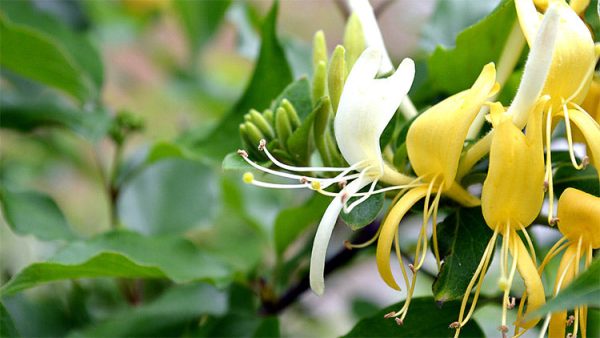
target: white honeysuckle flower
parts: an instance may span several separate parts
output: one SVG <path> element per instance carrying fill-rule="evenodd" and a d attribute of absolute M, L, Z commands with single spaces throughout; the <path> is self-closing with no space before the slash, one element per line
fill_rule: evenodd
<path fill-rule="evenodd" d="M 373 9 L 368 0 L 348 0 L 348 4 L 353 14 L 356 14 L 362 26 L 366 46 L 378 49 L 382 51 L 382 59 L 378 71 L 379 74 L 387 74 L 395 70 L 394 68 L 385 46 L 381 31 L 380 31 Z"/>
<path fill-rule="evenodd" d="M 414 178 L 401 174 L 384 162 L 379 143 L 381 135 L 411 87 L 415 73 L 414 62 L 410 59 L 404 59 L 394 74 L 387 78 L 375 79 L 382 60 L 383 51 L 375 48 L 367 48 L 357 60 L 350 73 L 344 86 L 334 121 L 335 137 L 342 155 L 349 165 L 348 167 L 296 167 L 287 165 L 277 160 L 269 151 L 264 140 L 259 144 L 259 150 L 264 152 L 274 165 L 282 169 L 293 172 L 341 172 L 335 178 L 308 177 L 287 172 L 283 172 L 263 167 L 249 159 L 247 153 L 243 150 L 238 151 L 245 161 L 260 171 L 277 176 L 300 181 L 296 184 L 278 184 L 256 181 L 251 173 L 246 173 L 243 178 L 246 183 L 268 188 L 286 189 L 309 188 L 322 194 L 335 197 L 326 210 L 320 223 L 314 240 L 311 258 L 310 277 L 311 289 L 320 296 L 324 290 L 324 267 L 327 249 L 333 228 L 342 209 L 348 212 L 373 194 L 406 188 L 421 184 Z M 330 192 L 323 189 L 336 184 L 345 185 L 339 193 Z M 380 181 L 386 183 L 387 187 L 375 190 L 376 184 Z M 370 189 L 365 193 L 358 193 L 361 189 L 370 184 Z M 362 197 L 347 206 L 347 202 L 353 197 Z"/>

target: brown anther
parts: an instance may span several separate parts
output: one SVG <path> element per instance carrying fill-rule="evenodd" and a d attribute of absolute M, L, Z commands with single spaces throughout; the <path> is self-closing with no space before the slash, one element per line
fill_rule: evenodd
<path fill-rule="evenodd" d="M 345 191 L 341 196 L 341 201 L 342 203 L 346 203 L 348 199 L 348 195 Z"/>
<path fill-rule="evenodd" d="M 237 150 L 237 154 L 245 158 L 249 157 L 248 156 L 248 154 L 245 150 L 239 149 Z"/>
<path fill-rule="evenodd" d="M 343 244 L 344 244 L 344 247 L 348 250 L 352 250 L 353 248 L 351 243 L 349 242 L 351 241 L 345 240 Z M 389 313 L 385 315 L 384 318 L 388 318 L 390 317 L 385 317 L 389 315 Z M 395 312 L 390 312 L 393 313 Z"/>
<path fill-rule="evenodd" d="M 342 189 L 346 187 L 347 183 L 348 182 L 344 180 L 339 182 L 338 181 L 338 186 Z"/>
<path fill-rule="evenodd" d="M 574 322 L 575 321 L 575 317 L 572 315 L 570 315 L 567 320 L 566 323 L 567 326 L 571 326 Z"/>
<path fill-rule="evenodd" d="M 460 328 L 461 325 L 460 324 L 458 321 L 454 321 L 456 322 L 452 322 L 449 326 L 449 328 L 453 329 L 457 329 Z"/>
<path fill-rule="evenodd" d="M 573 333 L 568 333 L 566 336 L 566 338 L 575 338 L 578 336 L 571 334 Z"/>
<path fill-rule="evenodd" d="M 502 333 L 502 337 L 505 338 L 506 338 L 506 334 L 509 330 L 508 326 L 504 325 L 502 325 L 498 328 Z"/>
<path fill-rule="evenodd" d="M 390 312 L 384 315 L 384 318 L 387 319 L 394 317 L 397 314 L 395 313 L 397 312 L 393 311 L 391 312 Z"/>
<path fill-rule="evenodd" d="M 589 165 L 590 161 L 589 157 L 588 156 L 584 156 L 583 160 L 582 158 L 582 164 L 581 162 L 582 169 L 584 169 Z"/>
<path fill-rule="evenodd" d="M 308 178 L 306 177 L 301 177 L 300 179 L 300 183 L 305 184 L 309 182 Z"/>
<path fill-rule="evenodd" d="M 416 273 L 416 272 L 415 268 L 413 264 L 409 264 L 408 266 L 410 270 L 414 273 Z"/>
<path fill-rule="evenodd" d="M 396 318 L 394 319 L 396 323 L 398 326 L 402 326 L 403 324 L 403 320 L 400 319 L 400 318 Z"/>
<path fill-rule="evenodd" d="M 559 218 L 558 217 L 554 217 L 549 220 L 549 224 L 550 226 L 554 226 L 559 222 Z"/>
<path fill-rule="evenodd" d="M 509 303 L 507 305 L 507 309 L 513 309 L 516 305 L 516 299 L 517 298 L 513 297 L 508 298 L 510 299 Z"/>
<path fill-rule="evenodd" d="M 543 188 L 544 192 L 547 192 L 549 188 L 549 183 L 546 179 L 543 184 Z"/>
<path fill-rule="evenodd" d="M 266 145 L 266 141 L 265 139 L 261 139 L 259 142 L 258 149 L 259 151 L 263 151 Z"/>

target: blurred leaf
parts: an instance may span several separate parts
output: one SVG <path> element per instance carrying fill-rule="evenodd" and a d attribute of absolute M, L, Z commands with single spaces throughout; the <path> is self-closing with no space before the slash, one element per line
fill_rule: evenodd
<path fill-rule="evenodd" d="M 200 153 L 219 161 L 228 153 L 239 148 L 241 143 L 238 136 L 238 126 L 243 120 L 243 116 L 252 108 L 260 111 L 268 107 L 273 99 L 292 81 L 292 75 L 284 53 L 276 35 L 276 20 L 278 9 L 278 2 L 274 2 L 273 6 L 264 20 L 261 35 L 261 48 L 254 72 L 244 94 L 231 110 L 226 114 L 209 135 L 197 143 Z"/>
<path fill-rule="evenodd" d="M 237 152 L 233 152 L 226 155 L 222 163 L 222 169 L 225 171 L 246 171 L 253 170 L 253 167 L 247 163 Z"/>
<path fill-rule="evenodd" d="M 591 0 L 587 8 L 587 9 L 584 13 L 585 22 L 589 25 L 593 34 L 594 40 L 597 41 L 600 36 L 600 8 L 597 0 Z"/>
<path fill-rule="evenodd" d="M 179 17 L 192 50 L 194 54 L 200 50 L 210 39 L 216 32 L 231 2 L 230 0 L 212 1 L 203 1 L 175 0 L 172 4 L 175 11 Z"/>
<path fill-rule="evenodd" d="M 262 319 L 258 327 L 255 331 L 253 335 L 254 338 L 272 338 L 270 337 L 276 338 L 280 337 L 280 328 L 279 321 L 277 317 L 268 317 L 263 319 Z"/>
<path fill-rule="evenodd" d="M 3 337 L 21 337 L 21 336 L 16 328 L 12 318 L 6 309 L 4 304 L 0 303 L 0 335 Z"/>
<path fill-rule="evenodd" d="M 371 195 L 368 199 L 357 206 L 349 213 L 341 212 L 340 215 L 342 219 L 351 229 L 355 231 L 360 229 L 374 221 L 383 207 L 384 201 L 384 193 Z M 358 197 L 352 197 L 347 204 L 349 205 L 360 198 Z M 364 193 L 366 190 L 363 190 Z"/>
<path fill-rule="evenodd" d="M 377 312 L 380 307 L 375 303 L 371 300 L 364 298 L 358 298 L 352 299 L 352 307 L 351 305 L 353 315 L 357 318 L 361 318 L 371 316 Z"/>
<path fill-rule="evenodd" d="M 441 308 L 437 307 L 433 298 L 429 297 L 413 298 L 410 305 L 410 310 L 404 321 L 402 326 L 397 325 L 393 319 L 383 319 L 384 315 L 392 311 L 396 311 L 402 307 L 403 302 L 398 303 L 381 310 L 375 314 L 359 321 L 350 332 L 342 337 L 453 337 L 456 331 L 448 326 L 458 314 L 460 309 L 460 302 L 445 302 Z M 470 320 L 461 330 L 461 337 L 484 337 L 484 333 L 479 326 L 474 320 Z"/>
<path fill-rule="evenodd" d="M 474 208 L 461 208 L 446 217 L 437 227 L 438 246 L 441 258 L 444 262 L 432 287 L 434 297 L 437 302 L 444 302 L 451 300 L 462 299 L 469 283 L 482 257 L 486 247 L 493 234 L 486 224 L 479 206 Z"/>
<path fill-rule="evenodd" d="M 218 208 L 216 179 L 211 168 L 194 161 L 175 158 L 168 158 L 150 165 L 126 184 L 118 200 L 118 208 L 121 222 L 127 227 L 145 234 L 174 234 L 183 232 L 196 227 L 209 225 L 212 221 Z"/>
<path fill-rule="evenodd" d="M 584 191 L 595 196 L 600 196 L 600 182 L 597 171 L 592 165 L 588 165 L 585 169 L 579 170 L 575 169 L 571 164 L 569 159 L 568 163 L 564 165 L 560 165 L 556 171 L 553 178 L 554 190 L 555 196 L 560 196 L 564 190 L 570 187 Z"/>
<path fill-rule="evenodd" d="M 27 26 L 14 24 L 8 21 L 4 15 L 0 14 L 0 33 L 2 40 L 0 47 L 0 64 L 16 73 L 64 91 L 83 102 L 97 98 L 92 79 L 85 74 L 67 49 L 45 33 Z"/>
<path fill-rule="evenodd" d="M 155 163 L 165 159 L 172 158 L 185 158 L 184 149 L 177 144 L 166 141 L 159 141 L 152 145 L 152 146 L 148 152 L 146 159 L 146 163 L 151 164 Z"/>
<path fill-rule="evenodd" d="M 205 284 L 178 285 L 168 289 L 158 298 L 149 303 L 115 313 L 105 320 L 97 324 L 71 334 L 70 337 L 109 337 L 172 336 L 176 335 L 177 330 L 183 331 L 187 322 L 206 314 L 215 315 L 223 315 L 227 309 L 227 294 L 223 291 L 219 291 L 215 287 Z"/>
<path fill-rule="evenodd" d="M 1 295 L 7 295 L 48 282 L 69 279 L 105 277 L 144 278 L 167 278 L 179 283 L 184 283 L 194 281 L 209 281 L 215 283 L 221 283 L 229 279 L 229 269 L 219 260 L 203 251 L 198 250 L 192 243 L 181 238 L 173 237 L 145 237 L 136 233 L 125 231 L 112 231 L 88 240 L 72 242 L 46 262 L 34 263 L 25 268 L 16 275 L 0 289 Z"/>
<path fill-rule="evenodd" d="M 456 39 L 456 48 L 447 48 L 440 46 L 436 47 L 428 62 L 429 77 L 430 83 L 443 92 L 452 94 L 470 87 L 481 71 L 482 67 L 489 62 L 493 62 L 497 64 L 506 40 L 516 20 L 516 11 L 512 0 L 503 2 L 489 15 L 474 25 L 469 27 L 460 33 Z M 453 15 L 447 17 L 454 19 Z"/>
<path fill-rule="evenodd" d="M 534 312 L 530 314 L 530 318 L 561 310 L 570 310 L 581 305 L 588 305 L 594 307 L 600 307 L 600 259 L 595 259 L 592 264 L 565 288 L 560 291 L 554 298 L 549 300 L 546 304 Z"/>
<path fill-rule="evenodd" d="M 298 207 L 294 207 L 281 210 L 275 221 L 274 232 L 275 247 L 277 255 L 282 255 L 290 244 L 292 243 L 311 225 L 319 222 L 331 199 L 320 194 L 314 193 L 311 198 L 302 205 Z"/>
<path fill-rule="evenodd" d="M 57 288 L 52 292 L 36 294 L 36 297 L 28 297 L 24 294 L 20 294 L 8 297 L 2 297 L 2 303 L 12 319 L 18 333 L 23 337 L 61 337 L 65 336 L 73 326 L 72 318 L 65 303 L 64 294 L 57 293 L 65 289 Z M 6 335 L 1 327 L 0 336 L 5 337 L 13 337 L 10 335 Z M 4 315 L 1 315 L 0 320 L 4 320 Z"/>
<path fill-rule="evenodd" d="M 72 57 L 72 61 L 76 63 L 79 70 L 91 78 L 97 91 L 101 88 L 103 83 L 104 71 L 102 61 L 99 52 L 86 36 L 72 31 L 60 21 L 53 17 L 37 9 L 28 1 L 1 1 L 0 8 L 12 23 L 31 27 L 42 33 L 48 34 L 47 36 L 63 47 L 66 52 Z"/>
<path fill-rule="evenodd" d="M 60 209 L 53 199 L 44 193 L 32 191 L 24 192 L 17 192 L 6 189 L 0 189 L 0 200 L 2 203 L 2 210 L 8 224 L 14 232 L 23 235 L 33 235 L 43 240 L 73 239 L 75 236 L 70 228 L 68 223 Z"/>
<path fill-rule="evenodd" d="M 272 104 L 270 108 L 271 110 L 275 111 L 283 99 L 287 99 L 294 107 L 300 119 L 305 119 L 312 110 L 312 102 L 309 82 L 306 77 L 303 77 L 288 85 Z"/>

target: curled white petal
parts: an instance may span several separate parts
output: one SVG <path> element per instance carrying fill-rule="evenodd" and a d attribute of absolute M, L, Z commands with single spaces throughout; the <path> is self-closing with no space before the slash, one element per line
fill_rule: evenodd
<path fill-rule="evenodd" d="M 345 189 L 336 197 L 332 201 L 325 212 L 318 227 L 317 232 L 314 239 L 310 263 L 310 285 L 312 290 L 318 295 L 322 295 L 324 291 L 324 269 L 327 249 L 332 232 L 343 206 L 342 196 L 352 196 L 365 186 L 373 181 L 367 177 L 362 176 L 347 185 Z"/>
<path fill-rule="evenodd" d="M 383 59 L 378 68 L 378 74 L 386 74 L 393 71 L 394 68 L 386 49 L 381 32 L 378 25 L 373 9 L 368 0 L 349 0 L 348 3 L 353 13 L 355 13 L 358 17 L 362 27 L 366 45 L 368 47 L 373 47 L 382 51 L 383 55 Z"/>
<path fill-rule="evenodd" d="M 540 95 L 542 91 L 550 70 L 555 42 L 558 34 L 559 14 L 558 9 L 553 4 L 546 12 L 532 46 L 529 55 L 521 81 L 514 99 L 507 113 L 513 114 L 513 121 L 518 127 L 522 128 L 526 123 L 529 112 L 533 107 Z"/>

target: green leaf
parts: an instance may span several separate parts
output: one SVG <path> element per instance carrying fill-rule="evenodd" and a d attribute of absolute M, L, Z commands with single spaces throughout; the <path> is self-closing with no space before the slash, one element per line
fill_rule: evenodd
<path fill-rule="evenodd" d="M 282 255 L 290 244 L 294 242 L 309 226 L 318 222 L 323 215 L 331 199 L 319 194 L 312 194 L 314 195 L 301 206 L 284 209 L 278 214 L 275 220 L 274 231 L 275 248 L 278 255 Z"/>
<path fill-rule="evenodd" d="M 584 191 L 595 196 L 600 195 L 600 182 L 597 171 L 592 165 L 588 165 L 585 169 L 578 170 L 573 167 L 569 159 L 568 163 L 559 166 L 553 177 L 554 192 L 556 196 L 560 196 L 564 190 L 570 187 Z"/>
<path fill-rule="evenodd" d="M 200 153 L 213 159 L 220 160 L 228 153 L 239 148 L 241 143 L 238 137 L 233 137 L 238 134 L 238 126 L 243 120 L 243 116 L 252 108 L 260 111 L 268 107 L 273 99 L 278 96 L 292 80 L 291 71 L 282 48 L 276 36 L 276 20 L 278 9 L 278 2 L 274 2 L 273 6 L 264 20 L 261 35 L 262 44 L 253 74 L 244 94 L 234 106 L 222 119 L 208 136 L 201 139 L 196 145 Z"/>
<path fill-rule="evenodd" d="M 97 95 L 92 79 L 83 72 L 75 60 L 65 47 L 46 34 L 27 26 L 14 24 L 8 21 L 6 17 L 0 14 L 0 33 L 2 40 L 0 47 L 0 65 L 16 73 L 61 90 L 73 96 L 81 102 L 86 102 L 91 99 L 95 99 Z"/>
<path fill-rule="evenodd" d="M 217 194 L 217 182 L 212 169 L 195 161 L 175 158 L 167 158 L 149 166 L 127 183 L 118 200 L 118 210 L 121 221 L 127 227 L 146 234 L 180 233 L 191 229 L 210 225 L 218 209 Z"/>
<path fill-rule="evenodd" d="M 441 267 L 439 274 L 432 287 L 434 297 L 436 301 L 443 302 L 450 300 L 462 299 L 469 283 L 482 257 L 486 247 L 493 234 L 486 224 L 483 218 L 480 207 L 474 208 L 461 208 L 446 217 L 437 227 L 438 246 L 441 258 L 444 262 Z"/>
<path fill-rule="evenodd" d="M 358 230 L 371 223 L 378 215 L 382 209 L 384 204 L 384 193 L 372 195 L 365 201 L 357 206 L 349 213 L 341 212 L 341 219 L 353 230 Z M 353 197 L 348 201 L 348 205 L 360 198 L 358 197 Z"/>
<path fill-rule="evenodd" d="M 429 78 L 431 84 L 441 91 L 452 94 L 470 87 L 481 71 L 482 67 L 489 62 L 498 62 L 501 53 L 510 32 L 516 19 L 516 11 L 512 0 L 502 2 L 490 15 L 461 32 L 456 38 L 456 47 L 450 48 L 439 46 L 435 49 L 428 62 Z"/>
<path fill-rule="evenodd" d="M 69 279 L 107 277 L 138 278 L 167 278 L 177 283 L 184 283 L 194 281 L 209 281 L 215 283 L 223 283 L 229 278 L 230 272 L 228 267 L 214 257 L 199 250 L 190 242 L 184 239 L 175 237 L 146 237 L 136 233 L 124 231 L 112 231 L 88 240 L 73 242 L 68 245 L 48 261 L 32 264 L 22 270 L 0 289 L 1 295 L 9 295 L 25 289 L 53 281 Z"/>
<path fill-rule="evenodd" d="M 450 337 L 454 336 L 455 330 L 450 328 L 449 325 L 458 315 L 460 308 L 460 302 L 450 302 L 444 303 L 440 309 L 432 297 L 424 297 L 422 298 L 413 298 L 410 305 L 410 310 L 404 321 L 403 325 L 399 326 L 393 319 L 384 319 L 384 315 L 392 311 L 396 311 L 402 307 L 403 302 L 392 305 L 380 311 L 373 315 L 359 321 L 350 332 L 342 337 Z M 461 330 L 461 337 L 484 337 L 484 333 L 479 326 L 474 320 L 470 320 Z"/>
<path fill-rule="evenodd" d="M 225 171 L 245 171 L 254 170 L 254 168 L 250 165 L 236 152 L 227 154 L 223 160 L 222 165 L 222 169 Z"/>
<path fill-rule="evenodd" d="M 3 337 L 19 337 L 21 336 L 15 326 L 13 320 L 3 304 L 0 302 L 0 335 Z"/>
<path fill-rule="evenodd" d="M 71 334 L 70 337 L 109 337 L 171 336 L 176 334 L 177 330 L 184 331 L 186 323 L 203 315 L 223 315 L 227 309 L 227 294 L 208 284 L 190 284 L 171 287 L 156 299 L 151 302 L 129 309 L 116 312 L 102 322 Z"/>
<path fill-rule="evenodd" d="M 560 291 L 554 298 L 550 300 L 543 306 L 534 312 L 530 314 L 530 318 L 547 314 L 548 313 L 563 310 L 571 310 L 578 306 L 585 305 L 593 307 L 600 307 L 600 259 L 595 259 L 592 264 L 565 288 Z"/>
<path fill-rule="evenodd" d="M 212 1 L 201 1 L 177 0 L 172 3 L 175 12 L 179 17 L 189 43 L 194 53 L 197 53 L 211 38 L 216 32 L 231 2 L 230 0 Z"/>
<path fill-rule="evenodd" d="M 146 159 L 146 163 L 151 164 L 165 159 L 172 158 L 186 158 L 183 148 L 176 144 L 166 141 L 159 141 L 154 144 L 149 151 Z"/>
<path fill-rule="evenodd" d="M 2 210 L 8 224 L 14 232 L 23 235 L 33 235 L 44 240 L 72 239 L 75 237 L 68 223 L 60 209 L 51 197 L 43 193 L 31 191 L 25 192 L 17 192 L 6 189 L 0 190 L 0 200 L 2 203 Z"/>
<path fill-rule="evenodd" d="M 287 86 L 284 90 L 271 105 L 270 109 L 274 111 L 279 107 L 283 99 L 287 99 L 294 107 L 300 118 L 303 119 L 312 111 L 312 105 L 310 89 L 310 84 L 306 77 L 302 77 Z"/>
<path fill-rule="evenodd" d="M 77 64 L 79 70 L 91 78 L 95 86 L 95 90 L 99 90 L 102 86 L 103 82 L 104 72 L 103 66 L 99 51 L 90 41 L 86 36 L 71 30 L 59 20 L 35 8 L 30 1 L 3 1 L 0 5 L 0 9 L 4 12 L 12 23 L 31 27 L 44 34 L 58 44 L 62 46 L 67 53 L 72 56 L 72 60 Z"/>

